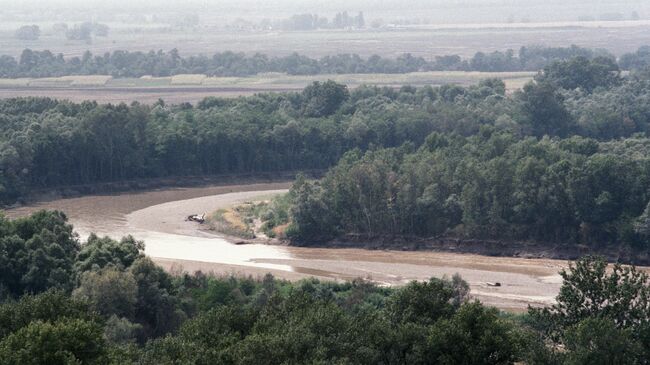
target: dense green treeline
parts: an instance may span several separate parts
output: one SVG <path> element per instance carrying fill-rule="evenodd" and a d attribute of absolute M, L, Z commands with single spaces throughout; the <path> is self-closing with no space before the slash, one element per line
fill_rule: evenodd
<path fill-rule="evenodd" d="M 401 236 L 512 240 L 554 245 L 586 245 L 598 248 L 613 247 L 645 254 L 650 244 L 648 217 L 650 213 L 650 141 L 647 137 L 647 126 L 640 128 L 646 106 L 644 90 L 648 82 L 642 72 L 625 80 L 620 77 L 616 65 L 604 59 L 578 58 L 550 65 L 531 83 L 511 98 L 486 98 L 492 102 L 490 110 L 510 110 L 489 123 L 478 124 L 472 133 L 463 133 L 458 129 L 432 132 L 420 147 L 407 143 L 397 148 L 350 151 L 320 182 L 297 181 L 291 193 L 290 226 L 287 233 L 294 241 L 304 244 L 355 234 L 364 237 Z"/>
<path fill-rule="evenodd" d="M 293 188 L 293 228 L 290 232 L 294 239 L 304 242 L 334 238 L 349 233 L 362 234 L 371 237 L 380 235 L 432 237 L 447 236 L 463 238 L 518 240 L 547 243 L 584 244 L 594 246 L 621 245 L 645 252 L 650 244 L 647 219 L 650 212 L 650 138 L 635 138 L 599 143 L 595 140 L 576 137 L 565 139 L 536 138 L 517 139 L 512 134 L 496 131 L 491 127 L 484 127 L 477 135 L 470 137 L 431 134 L 421 148 L 414 152 L 408 147 L 371 151 L 364 154 L 359 151 L 350 152 L 319 182 L 298 181 Z"/>
<path fill-rule="evenodd" d="M 292 283 L 275 279 L 270 275 L 260 279 L 210 276 L 201 273 L 169 275 L 142 254 L 143 244 L 129 236 L 119 241 L 92 235 L 81 245 L 62 212 L 42 212 L 16 220 L 0 219 L 0 358 L 3 364 L 308 364 L 320 363 L 361 364 L 511 364 L 517 362 L 532 364 L 646 364 L 649 353 L 650 319 L 647 308 L 650 302 L 650 288 L 647 275 L 633 268 L 617 266 L 607 271 L 605 262 L 596 258 L 584 258 L 562 273 L 564 281 L 557 304 L 517 316 L 507 315 L 471 299 L 468 284 L 458 276 L 410 283 L 401 288 L 383 288 L 363 280 L 341 283 L 323 282 L 313 279 Z"/>
<path fill-rule="evenodd" d="M 20 57 L 0 56 L 0 77 L 7 78 L 30 77 L 51 77 L 71 75 L 110 75 L 114 77 L 168 76 L 182 74 L 203 74 L 211 76 L 246 76 L 270 72 L 278 72 L 296 75 L 372 73 L 402 73 L 422 71 L 483 71 L 490 72 L 513 71 L 537 71 L 554 61 L 565 60 L 579 56 L 590 58 L 602 56 L 614 59 L 611 54 L 601 50 L 596 51 L 575 46 L 564 48 L 554 48 L 537 46 L 521 47 L 516 56 L 514 51 L 486 53 L 478 52 L 471 58 L 463 60 L 459 55 L 439 56 L 430 61 L 407 54 L 391 59 L 374 56 L 363 58 L 355 54 L 341 54 L 314 59 L 298 54 L 282 57 L 271 57 L 260 54 L 248 56 L 243 53 L 226 52 L 216 53 L 210 57 L 204 55 L 183 57 L 175 50 L 168 52 L 138 52 L 116 51 L 102 55 L 94 55 L 87 51 L 82 57 L 65 58 L 60 54 L 55 54 L 49 51 L 24 50 Z M 648 65 L 647 49 L 641 48 L 638 53 L 626 55 L 621 64 L 626 69 L 638 69 Z"/>
<path fill-rule="evenodd" d="M 234 99 L 207 98 L 197 104 L 165 105 L 163 101 L 152 105 L 102 105 L 92 102 L 76 103 L 40 98 L 9 99 L 0 101 L 0 202 L 9 203 L 35 190 L 53 187 L 119 181 L 127 179 L 173 176 L 263 172 L 327 168 L 335 164 L 346 151 L 397 147 L 406 143 L 417 149 L 433 131 L 444 135 L 473 136 L 485 126 L 512 134 L 514 138 L 553 136 L 566 137 L 577 135 L 602 140 L 630 137 L 637 133 L 645 134 L 650 128 L 650 74 L 641 70 L 623 79 L 616 65 L 606 58 L 590 59 L 579 57 L 549 67 L 532 83 L 512 95 L 506 95 L 504 83 L 499 80 L 484 80 L 475 86 L 403 87 L 399 90 L 366 86 L 350 91 L 334 82 L 314 83 L 299 93 L 262 94 Z"/>

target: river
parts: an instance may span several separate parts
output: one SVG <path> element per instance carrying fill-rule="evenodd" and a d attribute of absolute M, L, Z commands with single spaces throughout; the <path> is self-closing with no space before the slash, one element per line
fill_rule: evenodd
<path fill-rule="evenodd" d="M 170 272 L 194 272 L 198 270 L 215 273 L 260 276 L 270 272 L 277 277 L 294 280 L 312 276 L 326 280 L 344 280 L 363 278 L 385 285 L 400 285 L 413 280 L 425 280 L 431 277 L 450 276 L 458 272 L 470 285 L 472 295 L 483 302 L 510 311 L 524 311 L 528 305 L 538 306 L 552 304 L 562 281 L 557 271 L 566 266 L 566 261 L 557 260 L 491 257 L 457 253 L 393 251 L 349 249 L 306 248 L 257 244 L 235 245 L 222 237 L 200 230 L 197 223 L 187 222 L 183 219 L 191 214 L 208 212 L 242 202 L 258 199 L 286 191 L 290 183 L 263 183 L 259 184 L 216 186 L 196 188 L 176 188 L 51 200 L 6 210 L 7 217 L 19 217 L 40 209 L 56 209 L 65 212 L 83 241 L 90 232 L 117 238 L 130 234 L 146 243 L 145 253 Z M 488 286 L 494 282 L 502 283 L 500 287 Z"/>

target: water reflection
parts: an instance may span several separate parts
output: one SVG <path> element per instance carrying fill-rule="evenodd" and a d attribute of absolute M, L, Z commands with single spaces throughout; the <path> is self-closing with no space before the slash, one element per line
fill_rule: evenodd
<path fill-rule="evenodd" d="M 288 271 L 292 271 L 291 266 L 254 261 L 257 258 L 292 259 L 290 255 L 284 247 L 254 244 L 248 245 L 234 245 L 218 237 L 208 238 L 185 236 L 154 232 L 138 233 L 137 238 L 146 241 L 145 253 L 153 257 L 217 263 L 247 266 Z"/>

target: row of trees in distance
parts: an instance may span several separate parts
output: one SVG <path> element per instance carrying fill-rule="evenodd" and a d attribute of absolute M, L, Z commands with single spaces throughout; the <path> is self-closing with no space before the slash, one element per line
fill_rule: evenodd
<path fill-rule="evenodd" d="M 472 58 L 464 59 L 457 55 L 436 56 L 432 61 L 408 53 L 393 59 L 375 55 L 367 58 L 354 54 L 339 54 L 316 59 L 297 54 L 280 57 L 271 57 L 260 54 L 249 55 L 225 51 L 210 56 L 200 55 L 182 57 L 177 50 L 166 52 L 161 51 L 139 52 L 117 51 L 96 56 L 87 51 L 80 57 L 64 57 L 46 50 L 40 51 L 25 49 L 18 58 L 6 55 L 0 57 L 0 78 L 32 77 L 51 77 L 71 75 L 110 75 L 114 77 L 168 76 L 182 74 L 204 74 L 210 76 L 249 76 L 262 73 L 277 72 L 295 75 L 374 73 L 402 73 L 424 71 L 471 71 L 494 72 L 537 71 L 556 61 L 568 60 L 580 56 L 588 59 L 603 58 L 616 62 L 615 57 L 604 50 L 593 50 L 574 46 L 566 48 L 555 48 L 536 46 L 523 47 L 516 53 L 511 50 L 503 52 L 497 51 L 490 53 L 477 52 Z M 619 60 L 620 69 L 628 70 L 641 69 L 650 64 L 650 47 L 642 47 L 637 52 L 624 55 Z M 73 37 L 80 39 L 91 36 L 98 26 L 89 23 L 70 30 Z"/>
<path fill-rule="evenodd" d="M 91 40 L 92 36 L 107 37 L 109 32 L 109 27 L 105 24 L 93 22 L 85 22 L 73 25 L 71 28 L 65 23 L 57 23 L 52 27 L 52 31 L 56 34 L 60 33 L 65 35 L 68 40 Z M 41 35 L 41 28 L 37 25 L 24 25 L 17 29 L 15 33 L 15 37 L 20 40 L 29 41 L 34 41 L 39 39 Z"/>

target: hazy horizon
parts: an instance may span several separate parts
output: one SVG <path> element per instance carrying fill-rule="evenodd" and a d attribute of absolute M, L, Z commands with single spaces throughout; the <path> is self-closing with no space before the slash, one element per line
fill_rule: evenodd
<path fill-rule="evenodd" d="M 295 52 L 313 57 L 344 53 L 354 53 L 367 57 L 375 54 L 393 58 L 408 53 L 430 59 L 437 56 L 458 54 L 463 57 L 470 57 L 477 52 L 505 51 L 531 45 L 566 47 L 573 45 L 595 49 L 605 49 L 616 55 L 632 52 L 647 43 L 647 35 L 650 29 L 650 2 L 639 0 L 624 1 L 616 0 L 587 1 L 537 0 L 351 0 L 306 1 L 292 0 L 243 0 L 239 1 L 171 0 L 128 1 L 34 0 L 17 1 L 0 0 L 4 10 L 0 15 L 0 46 L 3 54 L 18 56 L 26 48 L 41 50 L 47 49 L 65 56 L 81 56 L 87 49 L 96 54 L 119 50 L 141 51 L 178 49 L 184 55 L 210 55 L 217 51 L 230 51 L 250 54 L 263 53 L 272 56 L 288 55 Z M 83 25 L 103 27 L 104 33 L 98 34 L 74 35 Z M 38 25 L 38 37 L 16 37 L 18 29 Z"/>
<path fill-rule="evenodd" d="M 567 1 L 555 0 L 544 1 L 534 0 L 431 0 L 411 0 L 406 7 L 404 1 L 392 0 L 356 0 L 352 1 L 334 0 L 327 1 L 267 0 L 216 1 L 194 0 L 159 0 L 139 1 L 117 0 L 109 2 L 94 0 L 85 1 L 77 0 L 30 0 L 20 1 L 0 0 L 6 16 L 17 21 L 46 21 L 65 21 L 89 15 L 104 21 L 109 20 L 117 15 L 138 12 L 142 15 L 170 12 L 188 13 L 196 11 L 201 18 L 241 18 L 258 19 L 265 18 L 278 19 L 292 14 L 305 13 L 329 16 L 342 11 L 354 12 L 363 11 L 368 19 L 383 18 L 387 20 L 405 18 L 418 18 L 434 23 L 473 23 L 520 22 L 576 21 L 582 19 L 600 20 L 604 17 L 615 18 L 620 16 L 622 20 L 629 20 L 633 14 L 640 19 L 648 19 L 650 15 L 650 2 L 638 0 L 627 1 L 605 0 L 594 1 L 580 0 Z"/>

